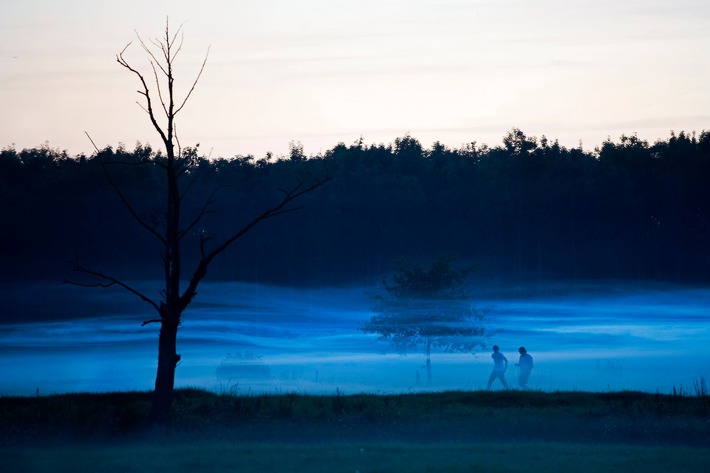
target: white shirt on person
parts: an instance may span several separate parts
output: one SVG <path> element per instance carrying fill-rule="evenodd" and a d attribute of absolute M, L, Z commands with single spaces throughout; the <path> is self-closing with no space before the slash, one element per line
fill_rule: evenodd
<path fill-rule="evenodd" d="M 497 371 L 501 372 L 505 371 L 506 367 L 506 363 L 507 359 L 502 353 L 498 352 L 494 352 L 490 355 L 494 361 L 493 371 Z"/>

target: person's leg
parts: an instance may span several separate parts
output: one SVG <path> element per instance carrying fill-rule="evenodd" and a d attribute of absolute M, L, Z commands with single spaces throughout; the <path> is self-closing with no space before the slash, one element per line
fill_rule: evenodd
<path fill-rule="evenodd" d="M 529 379 L 530 373 L 530 371 L 528 371 L 522 370 L 520 374 L 519 379 L 519 383 L 520 387 L 525 388 L 527 388 L 527 384 Z"/>
<path fill-rule="evenodd" d="M 487 385 L 487 389 L 490 390 L 493 382 L 497 376 L 497 372 L 496 371 L 492 371 L 489 377 Z"/>
<path fill-rule="evenodd" d="M 505 376 L 504 372 L 500 372 L 499 377 L 505 389 L 508 389 L 509 387 L 505 378 Z"/>

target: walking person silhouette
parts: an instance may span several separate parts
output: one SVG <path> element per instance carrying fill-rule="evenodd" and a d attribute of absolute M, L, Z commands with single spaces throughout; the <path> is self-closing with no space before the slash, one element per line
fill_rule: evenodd
<path fill-rule="evenodd" d="M 506 390 L 508 386 L 505 376 L 505 371 L 507 370 L 508 362 L 507 358 L 499 351 L 499 347 L 495 344 L 492 348 L 493 352 L 491 355 L 494 365 L 487 384 L 487 389 L 490 390 L 493 382 L 497 378 L 499 379 Z"/>
<path fill-rule="evenodd" d="M 518 350 L 520 355 L 519 362 L 515 365 L 519 367 L 519 386 L 524 389 L 527 388 L 527 384 L 533 367 L 533 359 L 531 355 L 527 352 L 526 348 L 521 346 Z"/>

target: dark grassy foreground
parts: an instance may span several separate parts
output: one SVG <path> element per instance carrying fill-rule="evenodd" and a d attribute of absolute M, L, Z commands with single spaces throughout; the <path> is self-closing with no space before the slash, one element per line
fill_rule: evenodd
<path fill-rule="evenodd" d="M 0 466 L 1 471 L 106 472 L 202 471 L 211 472 L 451 472 L 462 471 L 495 472 L 637 471 L 650 472 L 710 472 L 710 397 L 664 395 L 633 392 L 607 393 L 560 392 L 556 393 L 506 391 L 488 392 L 458 392 L 394 395 L 315 396 L 292 394 L 237 396 L 215 394 L 197 390 L 178 390 L 171 424 L 164 432 L 151 428 L 146 421 L 151 393 L 74 394 L 27 398 L 0 398 Z"/>

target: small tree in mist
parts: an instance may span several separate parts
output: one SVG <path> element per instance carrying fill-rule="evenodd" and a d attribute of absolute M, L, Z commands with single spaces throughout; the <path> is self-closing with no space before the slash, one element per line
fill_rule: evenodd
<path fill-rule="evenodd" d="M 124 55 L 131 42 L 117 56 L 117 63 L 137 77 L 140 85 L 138 93 L 141 97 L 139 104 L 146 113 L 151 124 L 160 137 L 164 150 L 149 154 L 136 161 L 124 164 L 148 166 L 161 174 L 165 189 L 161 204 L 162 210 L 147 217 L 145 212 L 138 211 L 112 179 L 106 167 L 117 162 L 101 161 L 105 174 L 125 207 L 135 220 L 161 243 L 164 281 L 160 300 L 155 300 L 115 277 L 75 263 L 74 270 L 100 280 L 98 283 L 71 282 L 80 285 L 108 287 L 115 285 L 124 288 L 149 304 L 157 312 L 158 318 L 146 320 L 143 324 L 160 323 L 157 372 L 151 415 L 154 422 L 167 423 L 172 402 L 176 367 L 181 358 L 177 351 L 177 335 L 183 313 L 196 295 L 198 286 L 205 276 L 211 263 L 233 244 L 258 224 L 273 217 L 297 210 L 292 204 L 298 198 L 313 191 L 330 179 L 328 171 L 320 178 L 308 175 L 301 178 L 295 177 L 291 187 L 281 190 L 280 197 L 275 199 L 272 206 L 256 211 L 251 219 L 233 226 L 230 234 L 220 241 L 213 242 L 207 232 L 200 227 L 203 217 L 212 211 L 217 189 L 201 205 L 196 215 L 183 215 L 184 203 L 192 184 L 192 171 L 199 163 L 196 148 L 181 148 L 177 134 L 176 117 L 183 109 L 194 91 L 206 64 L 209 49 L 194 80 L 180 100 L 175 91 L 174 63 L 183 46 L 182 28 L 171 34 L 168 21 L 163 37 L 146 43 L 138 35 L 138 41 L 148 59 L 150 68 L 147 76 L 132 65 Z M 182 265 L 183 243 L 190 234 L 199 234 L 196 250 L 199 256 L 195 267 L 187 272 Z M 187 276 L 189 281 L 184 289 L 181 284 Z M 103 156 L 96 148 L 98 157 Z"/>
<path fill-rule="evenodd" d="M 363 332 L 379 335 L 378 340 L 388 342 L 402 354 L 412 351 L 423 349 L 426 357 L 427 384 L 432 384 L 431 355 L 432 348 L 437 348 L 449 353 L 473 351 L 476 347 L 484 346 L 483 339 L 485 332 L 483 324 L 484 312 L 472 307 L 465 281 L 469 274 L 475 270 L 475 266 L 457 267 L 454 257 L 440 256 L 427 267 L 412 265 L 400 261 L 398 271 L 382 281 L 386 293 L 373 297 L 373 310 L 375 314 L 361 328 Z"/>

